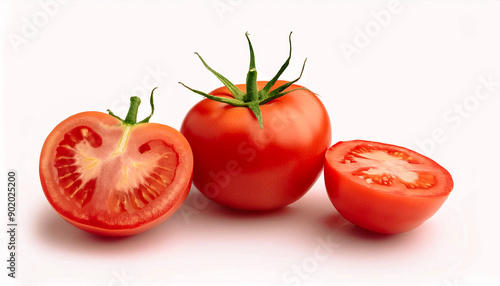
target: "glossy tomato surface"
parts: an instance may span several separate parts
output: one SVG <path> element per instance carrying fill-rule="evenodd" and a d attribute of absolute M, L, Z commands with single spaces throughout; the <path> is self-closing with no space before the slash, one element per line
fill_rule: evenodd
<path fill-rule="evenodd" d="M 45 195 L 52 206 L 65 220 L 84 230 L 101 235 L 119 236 L 136 234 L 159 224 L 175 212 L 186 198 L 191 184 L 193 160 L 189 144 L 179 131 L 167 126 L 153 123 L 144 123 L 132 125 L 124 124 L 116 118 L 107 114 L 98 112 L 84 112 L 69 117 L 54 128 L 47 138 L 42 149 L 39 167 L 41 182 Z"/>
<path fill-rule="evenodd" d="M 195 162 L 193 176 L 193 183 L 202 193 L 216 202 L 229 207 L 247 210 L 268 210 L 282 207 L 294 202 L 305 194 L 318 178 L 324 163 L 324 155 L 331 141 L 331 129 L 329 117 L 325 108 L 316 95 L 308 90 L 296 90 L 283 96 L 261 105 L 263 129 L 261 129 L 255 116 L 249 108 L 233 106 L 209 99 L 204 99 L 194 106 L 185 117 L 181 130 L 191 145 Z M 232 97 L 227 88 L 223 87 L 210 92 L 211 95 Z M 260 90 L 267 82 L 258 82 L 257 85 Z M 291 85 L 287 90 L 301 88 L 297 85 Z M 282 85 L 285 81 L 277 81 L 274 87 Z M 237 85 L 238 89 L 245 90 L 245 85 Z"/>
<path fill-rule="evenodd" d="M 326 187 L 330 200 L 341 215 L 352 223 L 369 230 L 381 233 L 399 233 L 411 230 L 421 225 L 437 211 L 447 198 L 453 187 L 453 181 L 449 172 L 434 161 L 414 151 L 401 147 L 382 143 L 358 140 L 339 142 L 328 149 L 326 153 L 326 159 L 324 172 Z"/>

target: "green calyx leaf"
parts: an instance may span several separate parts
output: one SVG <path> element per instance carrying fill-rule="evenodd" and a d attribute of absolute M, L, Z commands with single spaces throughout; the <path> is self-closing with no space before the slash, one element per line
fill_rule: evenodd
<path fill-rule="evenodd" d="M 156 87 L 152 90 L 150 98 L 151 111 L 150 115 L 141 121 L 137 123 L 137 116 L 139 105 L 141 104 L 141 100 L 139 97 L 135 96 L 131 97 L 130 100 L 130 106 L 127 114 L 125 119 L 123 119 L 116 115 L 110 110 L 109 109 L 107 110 L 108 114 L 120 120 L 123 124 L 130 125 L 140 124 L 144 123 L 148 123 L 154 112 L 154 106 L 153 97 L 154 91 L 158 88 Z"/>
<path fill-rule="evenodd" d="M 289 93 L 298 90 L 306 90 L 306 88 L 298 88 L 287 91 L 284 90 L 300 79 L 304 70 L 306 61 L 308 59 L 305 60 L 299 77 L 280 86 L 271 91 L 271 88 L 275 85 L 279 78 L 288 66 L 291 58 L 292 46 L 291 37 L 292 33 L 289 34 L 289 46 L 290 44 L 289 56 L 276 75 L 260 90 L 258 90 L 257 83 L 257 71 L 255 63 L 255 57 L 253 48 L 247 31 L 245 35 L 247 39 L 250 51 L 250 62 L 249 69 L 246 80 L 246 93 L 242 91 L 226 78 L 211 68 L 198 53 L 195 53 L 202 62 L 204 66 L 222 82 L 233 96 L 233 98 L 220 97 L 208 94 L 198 90 L 193 89 L 180 82 L 183 86 L 196 93 L 210 99 L 232 105 L 238 107 L 247 107 L 253 112 L 258 122 L 261 129 L 263 129 L 262 116 L 260 106 Z"/>

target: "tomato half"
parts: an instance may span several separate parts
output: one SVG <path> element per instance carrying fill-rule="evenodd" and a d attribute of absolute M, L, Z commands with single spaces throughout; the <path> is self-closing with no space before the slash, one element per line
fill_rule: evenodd
<path fill-rule="evenodd" d="M 56 126 L 46 139 L 41 152 L 39 169 L 42 188 L 52 207 L 67 221 L 81 229 L 101 235 L 118 236 L 132 235 L 154 227 L 166 219 L 176 211 L 185 199 L 191 186 L 193 162 L 192 154 L 189 144 L 180 132 L 168 126 L 154 123 L 135 123 L 135 119 L 129 122 L 101 112 L 82 112 L 66 119 Z"/>
<path fill-rule="evenodd" d="M 203 63 L 225 86 L 206 94 L 200 91 L 189 89 L 206 97 L 192 108 L 185 117 L 181 131 L 190 143 L 193 151 L 195 163 L 192 183 L 206 196 L 216 202 L 229 207 L 246 210 L 269 210 L 285 206 L 296 201 L 306 193 L 318 178 L 324 165 L 324 155 L 331 141 L 331 129 L 329 116 L 324 106 L 315 94 L 306 88 L 294 84 L 300 77 L 290 82 L 277 80 L 290 61 L 291 51 L 290 39 L 290 55 L 276 76 L 270 81 L 257 81 L 253 49 L 247 34 L 246 34 L 250 50 L 250 67 L 245 84 L 235 85 L 209 67 L 202 58 L 198 55 Z"/>
<path fill-rule="evenodd" d="M 341 215 L 352 223 L 369 230 L 381 233 L 399 233 L 411 230 L 419 226 L 432 216 L 442 205 L 453 188 L 453 181 L 449 172 L 434 161 L 414 151 L 401 147 L 382 143 L 358 140 L 339 142 L 328 149 L 324 171 L 326 187 L 330 200 Z"/>

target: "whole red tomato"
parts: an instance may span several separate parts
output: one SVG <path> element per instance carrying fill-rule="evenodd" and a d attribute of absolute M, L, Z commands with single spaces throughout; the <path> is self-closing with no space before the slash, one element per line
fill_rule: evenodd
<path fill-rule="evenodd" d="M 331 129 L 329 117 L 325 108 L 316 95 L 308 89 L 293 84 L 296 80 L 289 82 L 277 80 L 288 64 L 290 56 L 272 81 L 257 81 L 253 50 L 247 34 L 251 55 L 251 62 L 246 84 L 234 85 L 213 70 L 200 58 L 208 69 L 214 73 L 225 85 L 207 94 L 191 89 L 207 98 L 199 102 L 188 112 L 181 127 L 181 131 L 190 143 L 194 157 L 193 184 L 207 197 L 220 204 L 234 208 L 248 210 L 269 210 L 285 206 L 296 201 L 306 193 L 318 178 L 324 163 L 324 154 L 331 141 Z"/>
<path fill-rule="evenodd" d="M 369 230 L 381 233 L 399 233 L 411 230 L 419 226 L 436 213 L 447 198 L 453 187 L 453 180 L 448 171 L 432 160 L 414 151 L 401 147 L 382 143 L 359 140 L 339 142 L 327 150 L 324 174 L 326 187 L 330 200 L 341 215 L 352 223 Z"/>
<path fill-rule="evenodd" d="M 185 199 L 190 189 L 192 177 L 193 159 L 189 144 L 180 132 L 168 126 L 148 122 L 152 114 L 141 122 L 136 122 L 137 110 L 141 99 L 133 96 L 128 116 L 123 120 L 113 115 L 99 112 L 82 112 L 69 117 L 56 126 L 46 139 L 41 152 L 39 169 L 42 188 L 50 204 L 65 220 L 79 228 L 96 234 L 114 236 L 132 235 L 149 229 L 164 221 L 178 209 Z M 151 94 L 151 105 L 154 111 L 153 103 Z"/>

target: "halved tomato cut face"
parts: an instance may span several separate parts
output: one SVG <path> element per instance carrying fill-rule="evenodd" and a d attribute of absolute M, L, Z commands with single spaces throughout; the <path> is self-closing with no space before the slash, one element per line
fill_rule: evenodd
<path fill-rule="evenodd" d="M 438 181 L 436 177 L 441 177 L 439 181 L 446 181 L 445 173 L 437 172 L 435 164 L 412 151 L 408 150 L 404 150 L 400 147 L 376 144 L 365 142 L 361 142 L 354 146 L 350 146 L 350 150 L 344 150 L 345 154 L 339 163 L 338 168 L 340 172 L 350 173 L 353 177 L 353 181 L 359 179 L 360 183 L 364 183 L 380 191 L 394 193 L 392 194 L 419 196 L 423 197 L 439 195 L 439 192 L 447 192 L 442 188 L 434 188 Z"/>
<path fill-rule="evenodd" d="M 329 148 L 326 154 L 325 175 L 326 187 L 332 202 L 341 215 L 352 222 L 367 229 L 386 233 L 403 232 L 414 228 L 422 223 L 436 212 L 452 190 L 453 182 L 450 174 L 442 167 L 432 160 L 416 152 L 402 147 L 381 143 L 366 141 L 357 140 L 353 141 L 340 142 Z"/>
<path fill-rule="evenodd" d="M 96 112 L 85 112 L 73 116 L 60 123 L 47 138 L 43 148 L 40 160 L 40 175 L 43 189 L 48 200 L 60 215 L 75 226 L 91 232 L 107 235 L 128 235 L 137 233 L 157 225 L 177 210 L 186 197 L 191 185 L 193 159 L 189 145 L 180 132 L 166 125 L 147 123 L 128 125 L 107 114 Z"/>

